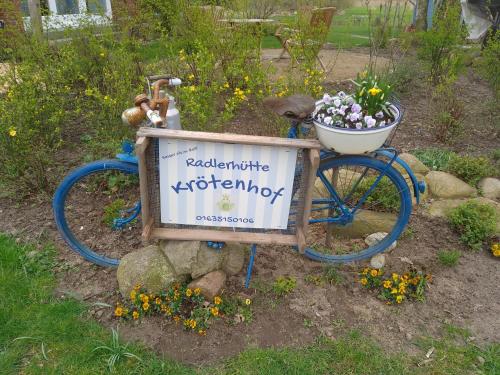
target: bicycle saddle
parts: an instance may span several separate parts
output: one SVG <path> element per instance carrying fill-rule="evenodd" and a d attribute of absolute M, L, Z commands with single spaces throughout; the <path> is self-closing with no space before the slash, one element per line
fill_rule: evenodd
<path fill-rule="evenodd" d="M 277 97 L 268 97 L 263 100 L 264 107 L 276 113 L 276 114 L 297 120 L 302 120 L 312 113 L 315 109 L 315 100 L 310 96 L 299 94 L 281 98 Z"/>

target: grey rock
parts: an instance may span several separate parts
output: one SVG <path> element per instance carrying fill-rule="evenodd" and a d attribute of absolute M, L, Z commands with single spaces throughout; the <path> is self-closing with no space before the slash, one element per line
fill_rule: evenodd
<path fill-rule="evenodd" d="M 488 177 L 483 179 L 479 181 L 478 186 L 483 196 L 490 199 L 500 199 L 500 179 Z"/>
<path fill-rule="evenodd" d="M 435 197 L 448 199 L 465 198 L 477 196 L 477 190 L 463 181 L 448 173 L 439 171 L 431 171 L 425 176 L 425 180 L 431 195 Z"/>
<path fill-rule="evenodd" d="M 228 275 L 235 275 L 239 273 L 242 269 L 244 265 L 245 261 L 245 251 L 246 247 L 244 245 L 237 243 L 227 243 L 223 249 L 223 255 L 222 270 Z"/>
<path fill-rule="evenodd" d="M 121 260 L 117 270 L 117 278 L 120 291 L 124 297 L 128 297 L 130 292 L 136 284 L 139 284 L 148 290 L 148 292 L 155 293 L 159 292 L 172 282 L 176 281 L 174 270 L 158 246 L 152 245 L 125 255 Z"/>
<path fill-rule="evenodd" d="M 365 238 L 365 243 L 369 246 L 373 246 L 375 245 L 384 239 L 388 234 L 387 232 L 377 232 L 371 234 Z M 395 241 L 384 251 L 390 251 L 394 249 L 397 245 L 397 241 Z"/>
<path fill-rule="evenodd" d="M 406 162 L 414 173 L 417 173 L 425 175 L 426 174 L 431 170 L 426 166 L 415 156 L 411 154 L 407 153 L 403 153 L 399 155 L 399 158 Z"/>
<path fill-rule="evenodd" d="M 370 259 L 370 265 L 372 268 L 379 269 L 383 268 L 386 262 L 386 258 L 384 254 L 376 254 L 375 256 Z"/>
<path fill-rule="evenodd" d="M 209 273 L 213 271 L 221 269 L 223 257 L 223 252 L 220 250 L 211 248 L 206 245 L 206 243 L 202 242 L 198 251 L 196 263 L 195 261 L 192 265 L 191 272 L 191 277 L 195 279 L 201 276 Z"/>
<path fill-rule="evenodd" d="M 363 238 L 375 232 L 390 232 L 394 225 L 397 219 L 397 215 L 390 213 L 373 211 L 369 210 L 359 210 L 357 214 L 356 214 L 352 223 L 346 226 L 335 226 L 333 229 L 333 233 L 341 237 L 348 238 Z"/>
<path fill-rule="evenodd" d="M 173 267 L 177 276 L 184 275 L 191 275 L 193 264 L 197 263 L 198 253 L 201 246 L 201 241 L 181 241 L 169 240 L 160 242 L 160 247 L 163 253 L 168 259 Z"/>

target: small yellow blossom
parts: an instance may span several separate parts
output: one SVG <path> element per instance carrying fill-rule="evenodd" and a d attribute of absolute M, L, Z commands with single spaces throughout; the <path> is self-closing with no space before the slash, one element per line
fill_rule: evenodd
<path fill-rule="evenodd" d="M 140 284 L 136 284 L 134 287 L 134 290 L 138 291 L 141 287 L 141 285 Z"/>
<path fill-rule="evenodd" d="M 181 319 L 180 316 L 177 315 L 173 317 L 173 318 L 175 322 L 175 323 L 179 323 L 180 319 Z"/>
<path fill-rule="evenodd" d="M 144 311 L 148 311 L 150 306 L 148 302 L 144 302 L 146 303 L 143 303 L 142 307 Z"/>
<path fill-rule="evenodd" d="M 362 278 L 360 282 L 361 282 L 362 285 L 367 285 L 368 280 L 366 279 L 368 278 Z"/>
<path fill-rule="evenodd" d="M 115 316 L 120 317 L 123 315 L 123 308 L 121 306 L 117 306 L 119 307 L 116 307 L 115 312 L 114 311 Z"/>
<path fill-rule="evenodd" d="M 155 304 L 157 305 L 161 305 L 161 300 L 158 296 L 155 300 Z"/>
<path fill-rule="evenodd" d="M 218 316 L 219 312 L 219 311 L 218 307 L 212 307 L 210 310 L 211 314 L 214 316 Z"/>
<path fill-rule="evenodd" d="M 378 275 L 378 271 L 376 269 L 372 269 L 370 272 L 370 273 L 372 277 L 376 277 Z"/>
<path fill-rule="evenodd" d="M 11 137 L 15 137 L 17 135 L 17 131 L 16 128 L 12 127 L 10 127 L 9 130 L 9 136 Z"/>
<path fill-rule="evenodd" d="M 397 294 L 398 292 L 398 290 L 396 288 L 392 288 L 390 293 L 393 294 Z"/>
<path fill-rule="evenodd" d="M 102 51 L 100 54 L 101 57 L 104 57 L 105 55 L 104 51 L 103 53 Z"/>
<path fill-rule="evenodd" d="M 391 276 L 394 282 L 398 281 L 399 275 L 395 273 L 393 273 L 392 276 Z"/>
<path fill-rule="evenodd" d="M 402 302 L 404 297 L 402 295 L 398 295 L 396 298 L 396 302 L 399 304 Z"/>
<path fill-rule="evenodd" d="M 364 268 L 362 272 L 363 276 L 364 275 L 368 274 L 369 270 L 369 268 Z"/>
<path fill-rule="evenodd" d="M 494 256 L 496 257 L 500 257 L 500 243 L 496 243 L 491 246 L 491 250 Z"/>
<path fill-rule="evenodd" d="M 227 82 L 225 82 L 223 86 L 225 88 L 229 88 L 229 83 Z"/>
<path fill-rule="evenodd" d="M 195 76 L 193 75 L 195 74 L 190 74 L 188 77 L 189 80 L 193 80 Z"/>
<path fill-rule="evenodd" d="M 189 87 L 190 92 L 191 91 L 192 92 L 196 91 L 196 86 L 192 85 Z"/>
<path fill-rule="evenodd" d="M 374 96 L 381 92 L 382 92 L 382 90 L 378 88 L 374 87 L 370 89 L 369 88 L 368 93 L 373 96 Z"/>
<path fill-rule="evenodd" d="M 200 295 L 201 291 L 201 290 L 200 288 L 196 288 L 194 289 L 194 293 L 196 296 Z"/>
<path fill-rule="evenodd" d="M 390 280 L 386 280 L 383 284 L 384 288 L 388 289 L 392 287 L 392 282 Z"/>
<path fill-rule="evenodd" d="M 214 304 L 219 305 L 223 302 L 222 301 L 221 297 L 217 296 L 215 296 L 214 299 Z"/>
<path fill-rule="evenodd" d="M 195 329 L 197 324 L 196 320 L 192 319 L 191 318 L 190 327 L 193 329 Z"/>
<path fill-rule="evenodd" d="M 133 289 L 130 293 L 130 299 L 133 301 L 135 301 L 136 297 L 136 291 L 134 290 Z"/>
<path fill-rule="evenodd" d="M 250 305 L 251 304 L 251 300 L 247 298 L 245 301 L 246 306 L 247 305 Z"/>
<path fill-rule="evenodd" d="M 249 77 L 247 76 L 244 77 L 245 82 L 248 82 L 249 81 Z"/>
<path fill-rule="evenodd" d="M 190 297 L 193 293 L 192 289 L 188 288 L 186 291 L 186 296 L 189 297 Z"/>
<path fill-rule="evenodd" d="M 202 329 L 199 329 L 198 331 L 199 335 L 204 336 L 206 336 L 206 330 Z"/>
<path fill-rule="evenodd" d="M 132 315 L 134 320 L 137 320 L 139 317 L 139 313 L 138 311 L 134 311 Z"/>

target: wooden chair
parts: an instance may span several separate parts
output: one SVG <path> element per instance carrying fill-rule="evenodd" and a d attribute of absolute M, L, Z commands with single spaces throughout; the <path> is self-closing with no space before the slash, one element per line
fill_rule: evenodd
<path fill-rule="evenodd" d="M 283 48 L 278 60 L 282 59 L 285 53 L 287 53 L 298 62 L 291 52 L 291 48 L 302 45 L 312 46 L 312 49 L 315 55 L 315 59 L 320 63 L 322 69 L 326 71 L 326 66 L 320 58 L 319 53 L 326 41 L 333 17 L 336 11 L 336 7 L 328 7 L 326 8 L 320 8 L 312 10 L 311 13 L 308 30 L 303 30 L 291 29 L 282 24 L 278 29 L 275 34 Z M 307 27 L 302 28 L 306 29 Z"/>

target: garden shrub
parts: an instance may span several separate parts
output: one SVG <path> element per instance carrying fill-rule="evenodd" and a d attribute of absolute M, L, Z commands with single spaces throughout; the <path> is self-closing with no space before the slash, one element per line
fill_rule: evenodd
<path fill-rule="evenodd" d="M 475 250 L 481 249 L 483 242 L 490 238 L 495 234 L 496 226 L 498 218 L 495 209 L 491 206 L 473 201 L 469 201 L 450 211 L 448 218 L 453 228 L 461 235 L 460 238 L 462 242 L 466 244 L 471 248 Z"/>
<path fill-rule="evenodd" d="M 486 47 L 483 49 L 481 57 L 477 61 L 476 66 L 481 75 L 486 79 L 493 89 L 497 98 L 500 99 L 500 63 L 499 65 L 500 57 L 500 38 L 498 37 L 490 38 L 490 39 Z"/>
<path fill-rule="evenodd" d="M 496 175 L 496 171 L 490 160 L 485 157 L 478 157 L 463 155 L 454 155 L 449 161 L 447 169 L 452 174 L 465 181 L 471 185 L 475 186 L 482 178 Z"/>
<path fill-rule="evenodd" d="M 432 29 L 418 34 L 418 40 L 419 44 L 418 55 L 422 60 L 426 62 L 429 69 L 431 82 L 434 84 L 438 84 L 444 81 L 454 81 L 457 74 L 463 67 L 462 54 L 460 46 L 465 40 L 466 30 L 460 21 L 461 8 L 459 3 L 451 0 L 445 0 L 434 14 L 433 25 Z"/>
<path fill-rule="evenodd" d="M 438 258 L 441 263 L 442 264 L 448 267 L 451 267 L 456 266 L 461 255 L 461 252 L 458 250 L 442 250 L 438 252 Z"/>
<path fill-rule="evenodd" d="M 366 199 L 367 208 L 369 209 L 387 211 L 396 211 L 400 206 L 400 202 L 399 193 L 390 179 L 386 177 L 382 177 L 378 184 Z M 375 181 L 377 177 L 373 176 L 371 177 L 367 177 L 362 180 L 355 192 L 354 201 L 356 202 L 368 191 Z"/>
<path fill-rule="evenodd" d="M 273 291 L 279 296 L 283 296 L 288 294 L 292 292 L 295 288 L 297 284 L 296 278 L 292 277 L 285 276 L 281 276 L 277 278 L 273 284 Z"/>
<path fill-rule="evenodd" d="M 459 100 L 452 83 L 448 82 L 438 84 L 434 90 L 431 99 L 431 112 L 433 115 L 435 122 L 432 131 L 436 139 L 442 142 L 451 142 L 463 132 L 463 114 L 464 112 L 463 103 Z"/>
<path fill-rule="evenodd" d="M 413 152 L 414 155 L 425 165 L 432 170 L 443 171 L 447 171 L 450 160 L 456 156 L 458 156 L 454 152 L 446 149 L 438 148 L 429 148 L 425 149 L 420 149 Z"/>

